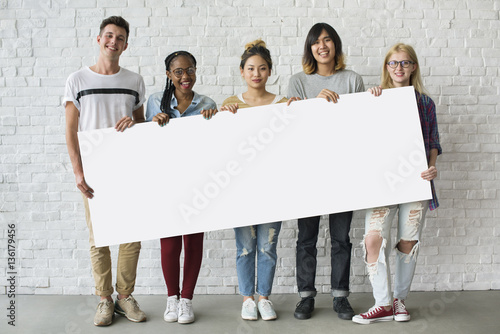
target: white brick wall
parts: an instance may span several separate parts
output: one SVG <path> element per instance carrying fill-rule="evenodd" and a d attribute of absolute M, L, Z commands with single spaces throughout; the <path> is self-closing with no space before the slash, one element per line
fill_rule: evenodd
<path fill-rule="evenodd" d="M 267 42 L 275 63 L 270 91 L 286 94 L 290 75 L 301 70 L 300 60 L 305 36 L 313 23 L 324 21 L 334 26 L 342 38 L 348 66 L 362 75 L 367 87 L 378 84 L 381 62 L 389 46 L 400 41 L 414 45 L 420 57 L 425 84 L 436 103 L 444 154 L 438 160 L 439 177 L 436 183 L 442 208 L 428 214 L 418 266 L 413 285 L 413 290 L 467 290 L 500 289 L 500 139 L 499 20 L 500 0 L 415 1 L 411 0 L 380 1 L 316 0 L 205 0 L 46 0 L 42 1 L 0 0 L 0 221 L 2 225 L 0 279 L 0 294 L 6 294 L 7 223 L 16 223 L 17 264 L 20 268 L 17 292 L 27 294 L 90 294 L 94 290 L 89 264 L 87 235 L 81 198 L 76 188 L 64 141 L 64 112 L 61 103 L 66 77 L 81 67 L 93 64 L 99 54 L 95 39 L 101 19 L 111 15 L 123 15 L 132 24 L 129 48 L 122 57 L 121 65 L 144 75 L 148 95 L 162 89 L 165 81 L 163 59 L 172 51 L 182 49 L 190 50 L 199 60 L 198 93 L 210 95 L 219 104 L 228 96 L 242 91 L 244 87 L 238 71 L 239 57 L 245 43 L 261 37 Z M 237 294 L 234 236 L 232 229 L 206 233 L 204 258 L 197 289 L 200 294 Z M 279 242 L 279 258 L 274 293 L 291 293 L 295 291 L 295 261 L 296 221 L 284 222 Z M 137 293 L 164 294 L 165 289 L 160 267 L 159 241 L 144 242 L 138 270 Z M 351 283 L 352 291 L 370 291 L 359 244 L 363 234 L 362 213 L 356 212 L 352 227 L 353 256 Z M 319 243 L 318 291 L 329 292 L 329 240 L 323 223 Z"/>

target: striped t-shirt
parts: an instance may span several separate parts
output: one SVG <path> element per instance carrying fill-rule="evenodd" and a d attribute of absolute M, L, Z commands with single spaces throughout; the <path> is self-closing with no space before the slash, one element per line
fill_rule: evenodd
<path fill-rule="evenodd" d="M 121 68 L 116 74 L 108 75 L 99 74 L 93 71 L 88 67 L 84 68 L 71 74 L 67 79 L 63 104 L 65 108 L 67 102 L 72 102 L 79 111 L 79 131 L 85 131 L 104 128 L 114 127 L 117 122 L 125 116 L 129 116 L 145 102 L 145 86 L 142 76 L 134 72 Z"/>

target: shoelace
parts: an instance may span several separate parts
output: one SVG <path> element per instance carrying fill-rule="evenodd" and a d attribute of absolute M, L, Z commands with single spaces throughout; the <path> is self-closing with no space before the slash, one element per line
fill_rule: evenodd
<path fill-rule="evenodd" d="M 406 308 L 403 301 L 401 300 L 396 300 L 395 305 L 396 313 L 406 313 Z"/>
<path fill-rule="evenodd" d="M 341 308 L 345 308 L 349 307 L 350 309 L 350 304 L 348 304 L 347 298 L 340 298 L 338 303 Z"/>
<path fill-rule="evenodd" d="M 179 315 L 188 314 L 189 314 L 189 310 L 188 303 L 186 301 L 182 300 L 179 303 L 179 308 L 180 310 Z"/>
<path fill-rule="evenodd" d="M 131 303 L 131 304 L 134 309 L 135 310 L 139 309 L 139 305 L 137 301 L 131 296 L 128 297 L 124 299 L 127 302 Z"/>
<path fill-rule="evenodd" d="M 264 299 L 260 302 L 262 303 L 262 308 L 263 308 L 265 312 L 271 312 L 272 308 L 272 302 L 266 299 Z"/>
<path fill-rule="evenodd" d="M 296 308 L 303 307 L 303 304 L 307 302 L 305 301 L 307 301 L 313 297 L 305 297 L 307 298 L 303 298 L 297 303 Z"/>
<path fill-rule="evenodd" d="M 177 309 L 177 305 L 176 301 L 178 300 L 172 299 L 168 299 L 167 302 L 167 307 L 169 312 L 177 312 L 176 307 Z"/>
<path fill-rule="evenodd" d="M 253 311 L 255 306 L 254 303 L 250 302 L 245 302 L 244 305 L 245 303 L 245 308 L 248 312 L 252 312 Z"/>
<path fill-rule="evenodd" d="M 383 308 L 380 306 L 373 306 L 373 307 L 369 309 L 366 313 L 363 313 L 367 316 L 370 316 L 380 311 Z"/>
<path fill-rule="evenodd" d="M 104 308 L 109 308 L 109 305 L 105 302 L 100 302 L 98 305 L 99 314 L 100 313 L 104 313 L 104 311 L 105 313 Z"/>

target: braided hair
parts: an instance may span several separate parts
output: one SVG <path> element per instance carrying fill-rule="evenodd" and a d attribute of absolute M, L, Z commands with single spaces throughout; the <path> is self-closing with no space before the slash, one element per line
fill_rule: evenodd
<path fill-rule="evenodd" d="M 171 80 L 167 76 L 166 85 L 162 99 L 160 105 L 160 111 L 163 113 L 169 114 L 170 103 L 172 98 L 172 95 L 175 89 L 175 87 Z M 167 71 L 170 71 L 170 66 L 173 60 L 179 56 L 185 56 L 191 59 L 196 68 L 196 60 L 192 54 L 186 51 L 178 51 L 173 53 L 172 53 L 165 58 L 165 66 Z"/>

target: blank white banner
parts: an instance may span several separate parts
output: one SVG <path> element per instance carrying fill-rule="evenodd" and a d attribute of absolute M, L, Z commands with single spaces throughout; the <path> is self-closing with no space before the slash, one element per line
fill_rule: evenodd
<path fill-rule="evenodd" d="M 95 190 L 95 197 L 89 201 L 96 247 L 264 223 L 422 200 L 431 198 L 430 184 L 419 176 L 427 165 L 416 101 L 413 87 L 385 90 L 379 98 L 367 93 L 341 95 L 337 104 L 318 98 L 293 103 L 288 107 L 284 104 L 241 109 L 235 115 L 222 111 L 208 121 L 201 116 L 173 119 L 163 128 L 154 123 L 138 124 L 120 134 L 111 128 L 78 133 L 86 182 Z"/>

